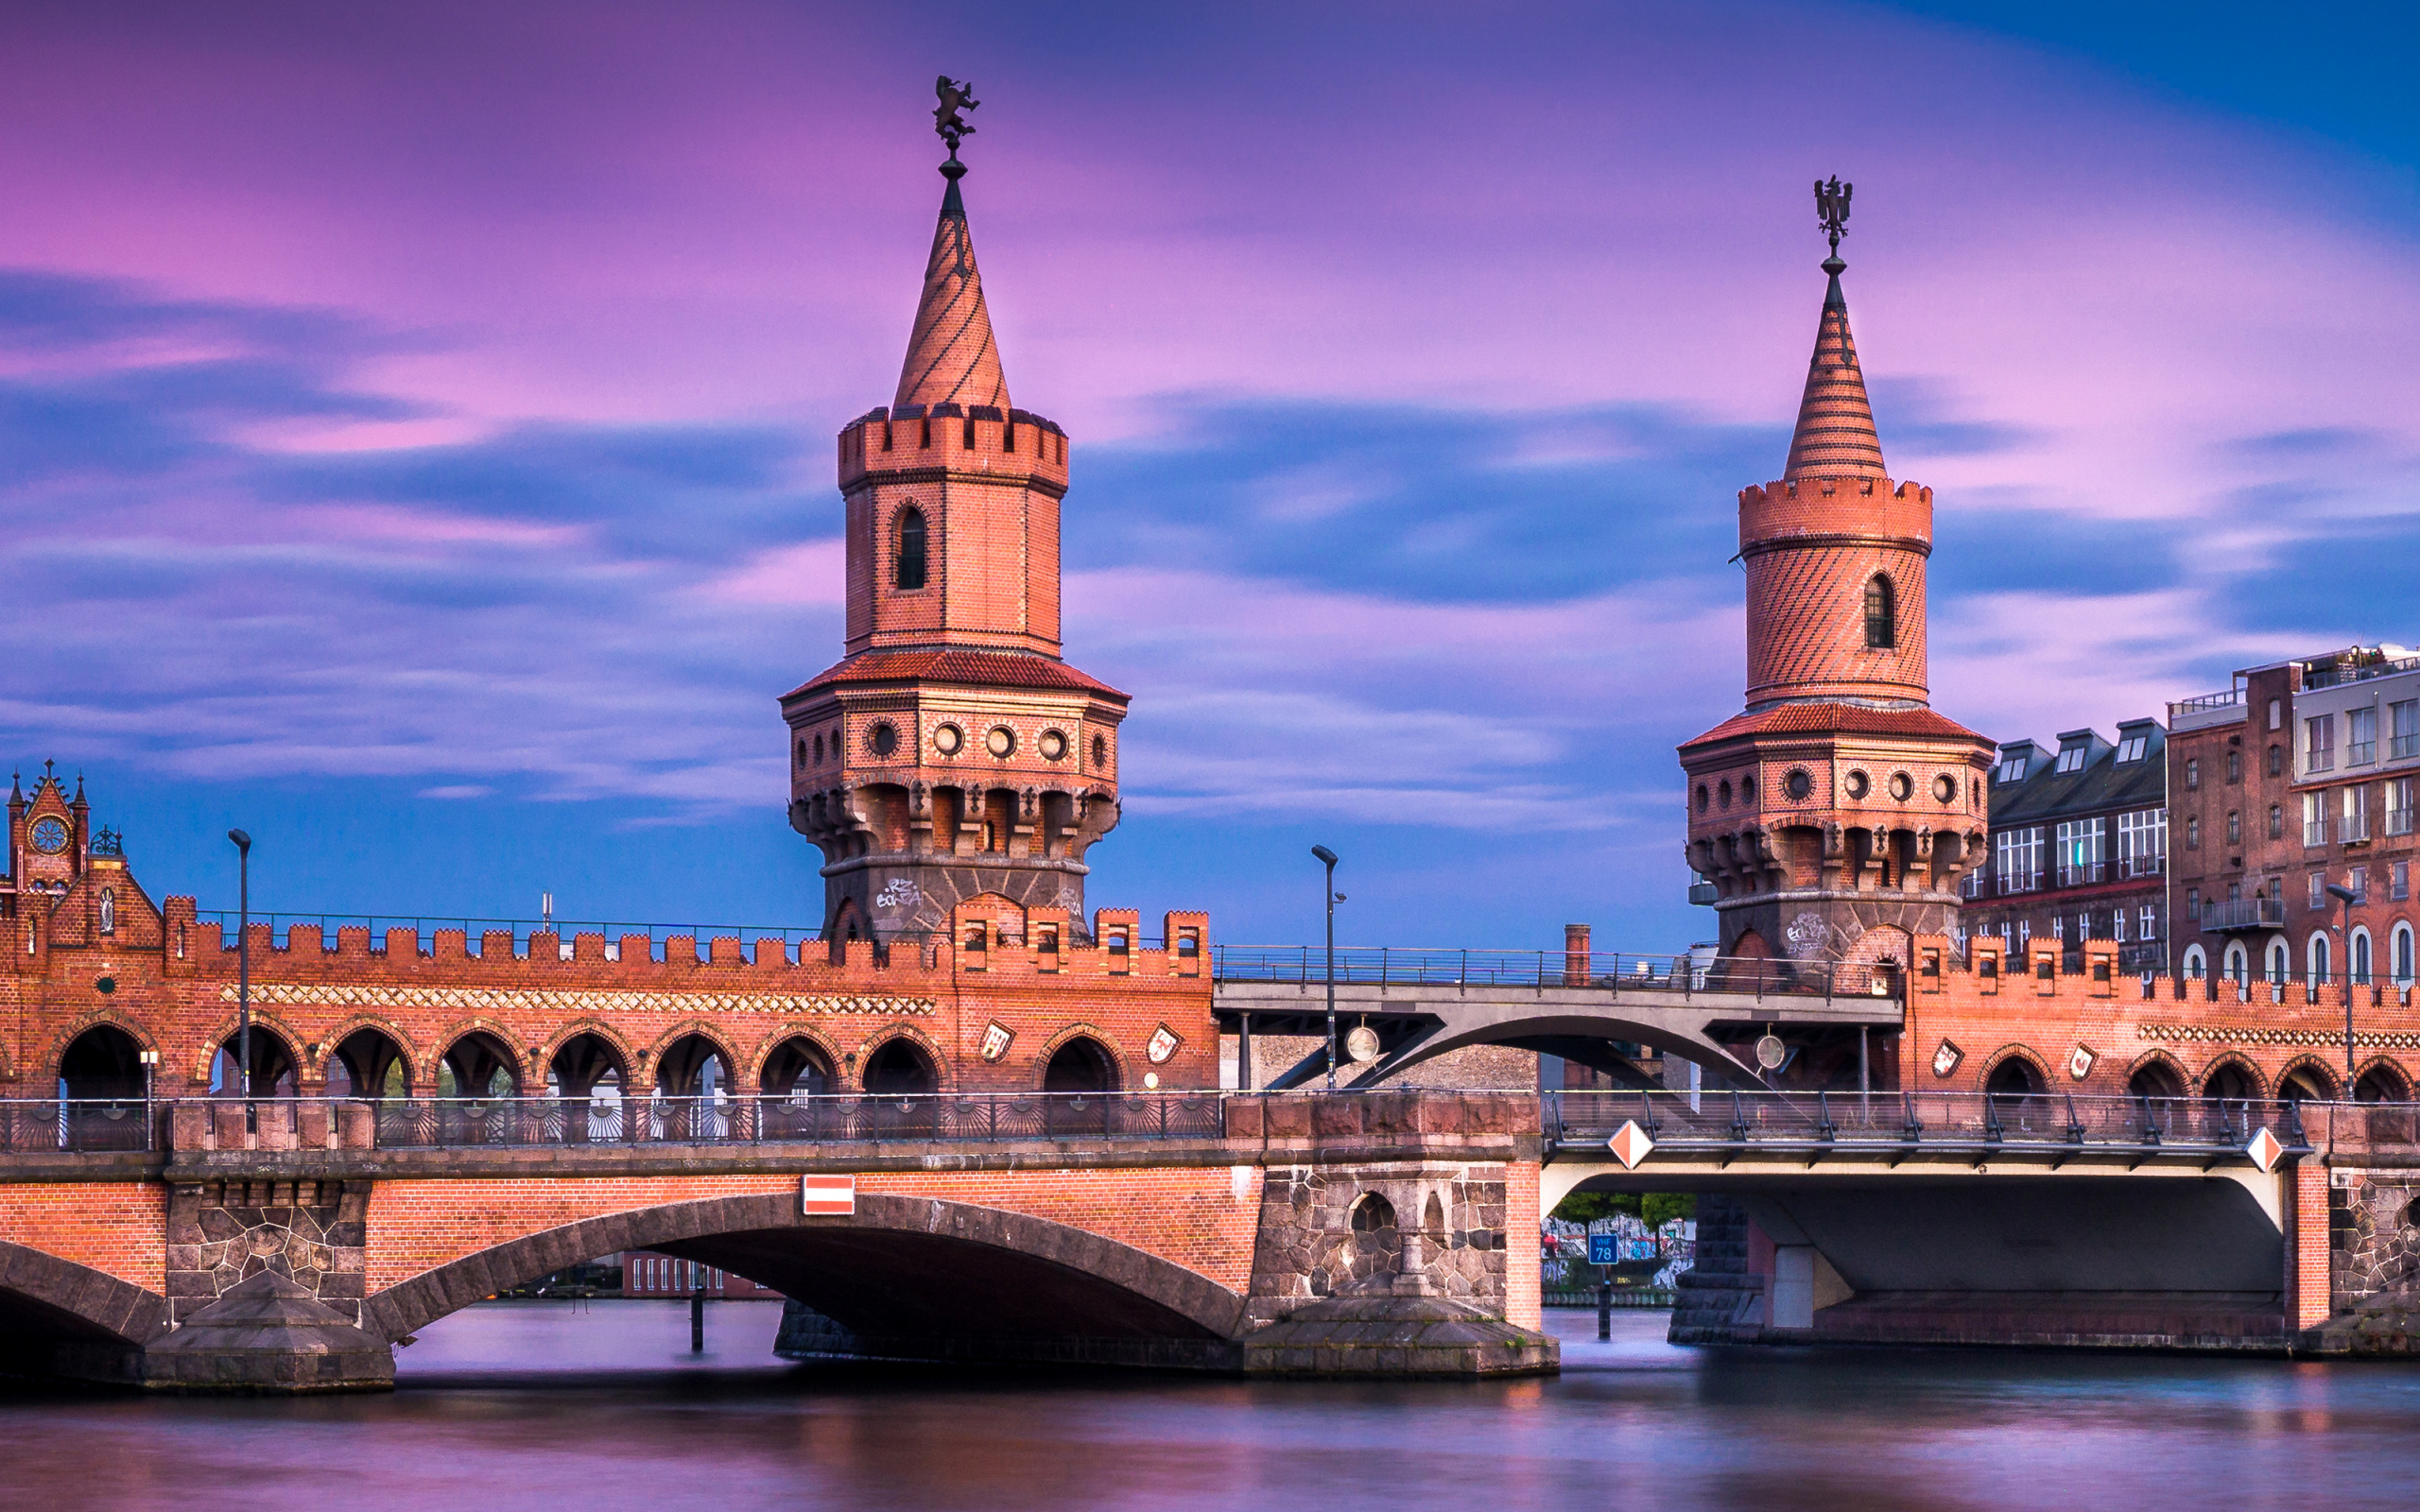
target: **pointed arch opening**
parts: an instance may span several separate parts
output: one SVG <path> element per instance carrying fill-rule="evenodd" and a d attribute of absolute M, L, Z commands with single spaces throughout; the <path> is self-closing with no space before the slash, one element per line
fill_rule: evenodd
<path fill-rule="evenodd" d="M 928 524 L 922 508 L 910 507 L 900 511 L 896 528 L 894 582 L 899 591 L 924 590 L 928 581 Z"/>
<path fill-rule="evenodd" d="M 1866 645 L 1873 649 L 1896 648 L 1896 615 L 1895 588 L 1888 575 L 1877 573 L 1867 581 L 1863 602 Z"/>
<path fill-rule="evenodd" d="M 325 1067 L 326 1091 L 329 1097 L 377 1100 L 409 1095 L 409 1071 L 405 1053 L 396 1040 L 379 1029 L 364 1027 L 347 1036 L 328 1055 Z"/>
<path fill-rule="evenodd" d="M 667 1140 L 720 1139 L 729 1135 L 733 1077 L 730 1059 L 720 1045 L 705 1035 L 691 1033 L 672 1042 L 657 1058 L 657 1129 L 653 1137 Z"/>
<path fill-rule="evenodd" d="M 566 1137 L 576 1142 L 608 1141 L 621 1138 L 629 1074 L 622 1051 L 610 1039 L 593 1031 L 583 1031 L 565 1040 L 550 1056 L 546 1072 L 547 1094 L 563 1100 Z"/>

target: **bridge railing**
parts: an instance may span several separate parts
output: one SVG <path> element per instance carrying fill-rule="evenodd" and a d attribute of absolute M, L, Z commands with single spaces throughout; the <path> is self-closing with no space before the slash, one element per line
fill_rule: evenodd
<path fill-rule="evenodd" d="M 145 1151 L 155 1147 L 155 1120 L 151 1115 L 153 1106 L 139 1097 L 128 1099 L 15 1099 L 0 1101 L 0 1152 L 11 1153 Z"/>
<path fill-rule="evenodd" d="M 384 1099 L 374 1105 L 374 1139 L 381 1149 L 659 1143 L 705 1143 L 942 1142 L 996 1142 L 1092 1137 L 1132 1139 L 1219 1138 L 1224 1132 L 1222 1098 L 1215 1091 L 815 1095 L 804 1097 L 664 1097 L 618 1101 L 560 1098 Z"/>
<path fill-rule="evenodd" d="M 2309 1148 L 2315 1134 L 2310 1120 L 2333 1116 L 2333 1107 L 2287 1101 L 2143 1097 L 2058 1093 L 2013 1094 L 1910 1091 L 1868 1092 L 1585 1091 L 1543 1093 L 1544 1133 L 1559 1148 L 1604 1144 L 1634 1121 L 1660 1147 L 1703 1151 L 1763 1146 L 1792 1149 L 1935 1146 L 1982 1150 L 1997 1147 L 2088 1147 L 2238 1153 L 2265 1127 L 2290 1151 Z M 2412 1143 L 2413 1120 L 2408 1104 L 2382 1120 L 2373 1111 L 2364 1125 Z"/>
<path fill-rule="evenodd" d="M 1701 992 L 1806 997 L 1899 997 L 1904 976 L 1898 968 L 1859 963 L 1796 962 L 1770 958 L 1624 953 L 1594 953 L 1381 946 L 1337 948 L 1334 979 L 1340 985 L 1487 987 L 1582 987 L 1683 994 Z M 1215 974 L 1219 981 L 1323 986 L 1327 978 L 1327 954 L 1322 946 L 1218 945 L 1213 950 Z"/>

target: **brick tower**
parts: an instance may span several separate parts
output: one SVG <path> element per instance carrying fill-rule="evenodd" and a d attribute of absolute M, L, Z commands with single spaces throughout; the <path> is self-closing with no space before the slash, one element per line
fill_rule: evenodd
<path fill-rule="evenodd" d="M 953 904 L 980 894 L 999 894 L 1023 908 L 1063 908 L 1081 936 L 1086 850 L 1117 822 L 1116 738 L 1129 698 L 1061 659 L 1061 505 L 1068 478 L 1067 438 L 1056 423 L 1011 406 L 972 246 L 955 133 L 944 124 L 951 149 L 938 225 L 894 404 L 850 422 L 838 435 L 838 484 L 845 504 L 846 606 L 844 659 L 781 699 L 788 732 L 792 826 L 824 851 L 825 926 L 839 936 L 947 928 Z"/>
<path fill-rule="evenodd" d="M 1849 193 L 1837 182 L 1818 193 L 1833 249 L 1814 351 L 1783 479 L 1739 492 L 1739 545 L 1747 581 L 1747 684 L 1745 712 L 1678 748 L 1688 783 L 1688 862 L 1712 886 L 1723 954 L 1821 962 L 1909 963 L 1910 934 L 1948 934 L 1959 910 L 1958 881 L 1984 858 L 1991 743 L 1928 707 L 1925 576 L 1931 547 L 1932 490 L 1888 477 L 1849 322 L 1837 249 Z"/>

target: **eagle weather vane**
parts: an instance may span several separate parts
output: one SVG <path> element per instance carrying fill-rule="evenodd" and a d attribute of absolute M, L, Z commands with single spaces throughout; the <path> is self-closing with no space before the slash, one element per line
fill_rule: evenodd
<path fill-rule="evenodd" d="M 1819 215 L 1823 228 L 1828 236 L 1831 255 L 1825 266 L 1827 270 L 1838 272 L 1831 265 L 1840 262 L 1838 249 L 1845 229 L 1844 224 L 1849 217 L 1853 184 L 1845 184 L 1836 176 L 1827 183 L 1820 179 L 1814 182 L 1814 191 Z"/>
<path fill-rule="evenodd" d="M 936 92 L 939 103 L 934 112 L 937 133 L 942 136 L 949 149 L 951 161 L 956 162 L 961 138 L 977 130 L 965 118 L 965 112 L 977 108 L 980 102 L 972 95 L 971 81 L 954 81 L 946 74 L 937 77 Z"/>

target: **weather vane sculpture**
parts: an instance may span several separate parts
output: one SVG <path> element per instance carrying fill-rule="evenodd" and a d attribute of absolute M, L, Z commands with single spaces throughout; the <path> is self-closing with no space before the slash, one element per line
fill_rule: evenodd
<path fill-rule="evenodd" d="M 971 81 L 955 81 L 945 75 L 937 77 L 936 92 L 939 103 L 934 112 L 937 132 L 944 141 L 950 152 L 949 163 L 943 171 L 955 166 L 962 174 L 963 166 L 958 163 L 958 152 L 962 136 L 973 133 L 976 129 L 965 118 L 965 113 L 978 107 L 980 102 L 973 96 Z"/>
<path fill-rule="evenodd" d="M 1814 182 L 1814 190 L 1820 220 L 1829 239 L 1830 255 L 1823 266 L 1825 271 L 1836 275 L 1846 266 L 1838 255 L 1838 249 L 1845 229 L 1844 224 L 1849 217 L 1853 184 L 1845 184 L 1836 176 L 1827 183 L 1820 179 Z"/>

